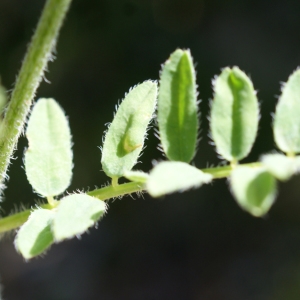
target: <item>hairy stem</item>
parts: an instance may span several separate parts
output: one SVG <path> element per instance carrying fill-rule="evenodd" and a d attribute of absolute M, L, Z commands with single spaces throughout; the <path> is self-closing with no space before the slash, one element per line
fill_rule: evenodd
<path fill-rule="evenodd" d="M 138 192 L 142 192 L 146 189 L 143 184 L 134 182 L 128 182 L 130 183 L 120 184 L 116 186 L 109 186 L 99 189 L 94 190 L 87 193 L 89 195 L 97 198 L 104 201 L 113 198 Z M 29 209 L 22 212 L 0 219 L 0 233 L 3 233 L 19 227 L 26 222 L 32 210 L 33 209 Z M 229 165 L 220 167 L 202 169 L 202 171 L 213 175 L 214 179 L 225 178 L 229 176 L 233 168 Z M 262 163 L 258 162 L 243 164 L 243 166 L 254 167 L 260 167 Z M 45 204 L 40 207 L 47 209 L 52 209 L 56 207 L 49 204 Z"/>
<path fill-rule="evenodd" d="M 128 182 L 130 183 L 120 184 L 116 186 L 109 186 L 99 189 L 94 190 L 87 193 L 89 195 L 97 198 L 104 201 L 113 198 L 137 192 L 142 192 L 144 188 L 143 184 L 135 182 Z"/>
<path fill-rule="evenodd" d="M 87 193 L 89 195 L 97 198 L 104 201 L 112 198 L 136 192 L 142 192 L 143 188 L 142 184 L 134 182 L 129 183 L 121 184 L 115 187 L 109 186 L 99 189 L 97 189 Z M 24 224 L 27 220 L 30 214 L 33 209 L 29 209 L 22 212 L 0 219 L 0 233 L 3 233 L 19 227 Z M 57 205 L 53 206 L 49 204 L 45 204 L 40 207 L 47 209 L 53 209 Z"/>
<path fill-rule="evenodd" d="M 0 146 L 0 183 L 3 189 L 3 182 L 5 178 L 10 159 L 16 146 L 18 138 L 21 133 L 36 91 L 42 79 L 47 63 L 52 57 L 51 52 L 55 46 L 56 40 L 64 18 L 72 0 L 48 0 L 45 5 L 44 9 L 36 30 L 29 47 L 16 82 L 3 122 L 4 126 L 4 130 L 1 135 Z"/>
<path fill-rule="evenodd" d="M 24 224 L 27 220 L 32 210 L 31 208 L 30 210 L 26 210 L 9 216 L 2 219 L 0 219 L 0 233 L 8 232 L 9 231 L 17 228 Z M 41 206 L 46 209 L 50 209 L 53 207 L 48 204 L 45 204 Z"/>
<path fill-rule="evenodd" d="M 237 165 L 226 165 L 228 166 L 223 166 L 219 167 L 202 169 L 203 172 L 208 173 L 212 175 L 214 179 L 223 178 L 225 178 L 229 176 L 231 172 L 235 167 Z M 241 164 L 241 165 L 249 167 L 253 167 L 253 168 L 262 166 L 260 162 L 255 162 L 251 163 Z"/>

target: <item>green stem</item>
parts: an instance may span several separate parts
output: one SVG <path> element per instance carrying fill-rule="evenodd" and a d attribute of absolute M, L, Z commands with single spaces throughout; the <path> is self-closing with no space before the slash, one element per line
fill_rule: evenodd
<path fill-rule="evenodd" d="M 143 188 L 142 184 L 134 182 L 129 183 L 121 184 L 115 187 L 109 186 L 86 193 L 91 196 L 95 197 L 104 201 L 113 198 L 124 195 L 129 194 L 136 192 L 142 192 Z M 19 227 L 26 222 L 32 210 L 33 209 L 29 209 L 22 212 L 0 219 L 0 233 L 3 233 Z M 40 207 L 47 209 L 53 209 L 53 206 L 49 204 L 45 204 Z"/>
<path fill-rule="evenodd" d="M 17 228 L 24 224 L 27 220 L 32 210 L 30 209 L 31 210 L 26 210 L 15 214 L 13 215 L 8 216 L 4 218 L 0 219 L 0 233 L 8 232 L 9 231 Z M 52 208 L 49 204 L 45 204 L 40 207 L 42 207 L 46 209 L 50 209 Z"/>
<path fill-rule="evenodd" d="M 143 184 L 134 182 L 129 182 L 131 183 L 120 184 L 116 186 L 108 186 L 103 188 L 88 192 L 87 194 L 94 197 L 98 198 L 104 201 L 113 198 L 137 192 L 142 192 L 143 190 Z"/>
<path fill-rule="evenodd" d="M 8 106 L 6 114 L 3 121 L 4 126 L 4 130 L 0 144 L 0 181 L 3 189 L 3 182 L 6 176 L 6 172 L 12 155 L 17 143 L 18 138 L 21 133 L 36 91 L 42 79 L 47 63 L 52 57 L 51 52 L 55 46 L 56 40 L 64 18 L 72 0 L 48 0 L 45 5 L 44 9 L 36 30 L 31 42 L 24 60 L 11 97 L 11 100 Z"/>
<path fill-rule="evenodd" d="M 144 185 L 140 183 L 132 182 L 128 182 L 130 183 L 120 184 L 116 186 L 109 186 L 99 189 L 94 190 L 87 193 L 89 195 L 97 198 L 103 201 L 113 198 L 137 192 L 144 192 Z M 0 219 L 0 233 L 3 233 L 19 227 L 26 222 L 32 210 L 33 209 L 29 209 L 19 213 Z M 203 172 L 208 173 L 213 175 L 214 179 L 225 178 L 229 176 L 232 170 L 232 165 L 219 167 L 202 169 Z M 243 164 L 243 166 L 254 167 L 260 167 L 262 163 L 258 162 Z M 47 209 L 53 209 L 53 206 L 49 204 L 45 204 L 40 207 Z"/>
<path fill-rule="evenodd" d="M 202 169 L 203 172 L 213 175 L 213 179 L 224 178 L 228 177 L 235 166 L 229 165 L 225 166 L 218 167 Z M 262 166 L 263 165 L 259 162 L 255 162 L 251 163 L 241 164 L 242 166 L 253 167 L 253 168 Z"/>

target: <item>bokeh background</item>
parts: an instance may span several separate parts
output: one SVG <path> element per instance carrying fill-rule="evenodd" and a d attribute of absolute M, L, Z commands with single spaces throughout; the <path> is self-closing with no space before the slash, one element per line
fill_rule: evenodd
<path fill-rule="evenodd" d="M 159 199 L 128 197 L 109 202 L 109 211 L 96 230 L 92 229 L 79 240 L 75 239 L 53 246 L 46 255 L 26 262 L 15 252 L 12 236 L 0 242 L 0 277 L 4 300 L 30 299 L 57 300 L 97 299 L 108 300 L 158 300 L 162 299 L 187 300 L 300 300 L 300 180 L 297 176 L 287 183 L 279 185 L 278 200 L 265 218 L 253 218 L 238 207 L 229 191 L 227 180 L 219 180 L 200 189 Z M 252 77 L 261 105 L 261 117 L 259 134 L 251 153 L 245 162 L 256 161 L 261 154 L 276 149 L 272 138 L 271 116 L 280 93 L 280 83 L 286 81 L 290 73 L 300 65 L 300 2 L 291 0 L 222 0 L 74 0 L 58 41 L 55 61 L 49 64 L 46 77 L 51 83 L 42 82 L 36 97 L 52 97 L 59 101 L 69 117 L 74 143 L 74 177 L 68 191 L 92 189 L 109 181 L 101 170 L 99 149 L 106 126 L 112 119 L 115 106 L 131 86 L 149 79 L 157 80 L 162 64 L 177 47 L 190 48 L 196 64 L 201 114 L 201 138 L 194 164 L 200 168 L 221 163 L 207 137 L 209 104 L 212 95 L 211 80 L 223 67 L 237 65 Z M 8 90 L 12 88 L 23 57 L 44 3 L 40 0 L 0 0 L 0 72 L 2 82 Z M 2 215 L 6 215 L 22 205 L 32 206 L 37 199 L 26 179 L 22 161 L 26 139 L 22 136 L 14 160 L 10 168 Z M 157 149 L 158 141 L 151 130 L 145 151 L 137 168 L 147 171 L 151 169 L 153 159 L 163 159 L 162 154 Z"/>

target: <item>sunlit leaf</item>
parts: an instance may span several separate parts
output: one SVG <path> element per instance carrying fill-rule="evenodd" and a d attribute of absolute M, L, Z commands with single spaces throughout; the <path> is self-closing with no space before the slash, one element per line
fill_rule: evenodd
<path fill-rule="evenodd" d="M 205 173 L 198 169 L 186 163 L 182 162 L 175 162 L 165 161 L 167 162 L 162 162 L 156 165 L 151 172 L 146 186 L 148 191 L 151 196 L 156 197 L 175 192 L 187 190 L 195 187 L 199 187 L 203 184 L 208 183 L 213 179 L 212 175 Z"/>
<path fill-rule="evenodd" d="M 51 224 L 53 219 L 54 213 L 53 211 L 44 209 L 38 209 L 33 211 L 27 221 L 19 230 L 15 240 L 15 245 L 18 251 L 22 254 L 25 259 L 29 259 L 40 254 L 46 250 L 53 242 L 53 235 L 51 231 Z"/>
<path fill-rule="evenodd" d="M 245 210 L 251 214 L 256 217 L 260 217 L 264 215 L 268 212 L 275 200 L 276 194 L 276 181 L 273 175 L 271 174 L 263 168 L 253 168 L 240 166 L 232 171 L 230 180 L 232 191 L 236 199 L 238 204 Z"/>
<path fill-rule="evenodd" d="M 69 186 L 72 175 L 72 162 L 71 139 L 70 131 L 68 121 L 62 110 L 55 100 L 51 99 L 40 99 L 35 105 L 29 119 L 26 135 L 29 143 L 28 148 L 25 154 L 25 166 L 27 178 L 36 192 L 46 197 L 54 196 L 62 193 Z"/>
<path fill-rule="evenodd" d="M 53 232 L 55 240 L 59 241 L 76 236 L 78 236 L 85 232 L 88 228 L 92 226 L 102 217 L 106 210 L 106 204 L 102 201 L 93 197 L 89 196 L 85 194 L 73 194 L 63 198 L 60 202 L 57 208 L 53 223 Z"/>
<path fill-rule="evenodd" d="M 147 81 L 131 89 L 130 91 L 120 105 L 112 122 L 106 134 L 102 151 L 102 167 L 104 171 L 109 177 L 116 178 L 123 176 L 126 171 L 130 171 L 136 163 L 144 144 L 144 141 L 148 125 L 152 118 L 156 103 L 157 95 L 157 84 L 151 81 Z"/>
<path fill-rule="evenodd" d="M 300 69 L 297 69 L 289 78 L 287 82 L 282 89 L 282 93 L 277 104 L 274 119 L 274 126 L 273 128 L 275 141 L 280 150 L 286 153 L 293 154 L 300 153 L 300 86 Z"/>
<path fill-rule="evenodd" d="M 214 98 L 211 107 L 211 134 L 217 150 L 220 155 L 230 162 L 234 162 L 242 159 L 247 156 L 251 149 L 256 137 L 259 117 L 259 107 L 255 91 L 252 83 L 245 73 L 241 71 L 238 67 L 233 67 L 232 69 L 228 68 L 223 69 L 222 73 L 214 80 Z"/>
<path fill-rule="evenodd" d="M 160 88 L 158 100 L 158 110 L 157 117 L 161 142 L 164 151 L 170 160 L 188 162 L 194 157 L 196 150 L 197 137 L 199 124 L 198 125 L 197 106 L 197 95 L 195 79 L 195 72 L 191 56 L 189 50 L 184 50 L 178 49 L 172 54 L 163 67 L 160 79 Z"/>

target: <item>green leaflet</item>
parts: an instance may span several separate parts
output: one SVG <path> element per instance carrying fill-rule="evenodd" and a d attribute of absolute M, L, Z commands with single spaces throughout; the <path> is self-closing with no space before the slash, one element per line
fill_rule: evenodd
<path fill-rule="evenodd" d="M 287 82 L 282 89 L 282 93 L 277 104 L 274 119 L 274 123 L 273 128 L 275 141 L 279 149 L 286 153 L 293 155 L 300 152 L 300 85 L 300 69 L 297 69 L 289 78 Z"/>
<path fill-rule="evenodd" d="M 178 49 L 172 54 L 163 67 L 160 78 L 160 87 L 158 99 L 158 104 L 157 119 L 162 147 L 167 157 L 171 160 L 177 161 L 190 162 L 194 156 L 196 151 L 197 138 L 199 123 L 198 125 L 197 106 L 197 95 L 195 79 L 195 72 L 191 56 L 189 50 L 184 50 Z"/>
<path fill-rule="evenodd" d="M 59 241 L 79 235 L 86 231 L 89 227 L 93 226 L 106 211 L 106 204 L 102 201 L 93 197 L 89 196 L 85 194 L 74 194 L 65 197 L 61 200 L 57 208 L 57 211 L 54 217 L 53 222 L 53 232 L 55 241 Z"/>
<path fill-rule="evenodd" d="M 282 181 L 286 181 L 300 170 L 300 158 L 299 156 L 295 157 L 288 157 L 282 154 L 276 153 L 278 154 L 271 154 L 263 155 L 261 159 L 262 163 L 264 166 L 273 176 Z"/>
<path fill-rule="evenodd" d="M 46 197 L 55 196 L 64 192 L 70 183 L 72 175 L 72 162 L 71 139 L 70 131 L 68 121 L 60 107 L 54 99 L 40 99 L 35 105 L 30 116 L 26 133 L 29 142 L 29 146 L 25 154 L 25 168 L 27 177 L 36 192 Z"/>
<path fill-rule="evenodd" d="M 150 174 L 149 178 L 146 184 L 146 187 L 150 195 L 154 197 L 158 197 L 167 194 L 179 191 L 183 191 L 195 187 L 199 187 L 205 183 L 209 183 L 213 178 L 211 174 L 207 174 L 196 168 L 186 163 L 182 162 L 174 162 L 166 161 L 158 164 L 154 167 Z"/>
<path fill-rule="evenodd" d="M 52 232 L 51 231 L 51 223 L 54 215 L 54 211 L 43 209 L 38 209 L 33 211 L 25 224 L 19 230 L 15 240 L 15 246 L 18 251 L 22 254 L 25 259 L 29 259 L 40 254 L 46 250 L 54 241 Z"/>
<path fill-rule="evenodd" d="M 22 254 L 25 259 L 29 259 L 40 254 L 46 250 L 54 241 L 59 242 L 65 239 L 80 235 L 84 232 L 102 217 L 106 210 L 106 204 L 100 200 L 85 194 L 74 194 L 65 197 L 61 200 L 56 208 L 51 210 L 43 209 L 38 209 L 32 212 L 28 220 L 19 230 L 15 240 L 15 245 L 18 251 Z"/>
<path fill-rule="evenodd" d="M 276 181 L 274 177 L 267 171 L 263 168 L 254 168 L 239 166 L 234 169 L 231 174 L 230 182 L 233 193 L 239 205 L 245 210 L 251 214 L 256 217 L 260 217 L 266 214 L 269 210 L 274 202 L 276 194 Z"/>
<path fill-rule="evenodd" d="M 106 134 L 102 151 L 102 159 L 101 161 L 104 172 L 111 178 L 117 178 L 123 176 L 126 171 L 130 171 L 136 163 L 144 144 L 144 141 L 148 125 L 152 118 L 156 103 L 157 93 L 157 84 L 151 81 L 147 81 L 133 88 L 126 96 L 120 105 L 112 122 Z"/>
<path fill-rule="evenodd" d="M 257 132 L 259 116 L 259 108 L 256 94 L 251 81 L 238 67 L 233 67 L 232 69 L 228 68 L 223 69 L 222 73 L 214 80 L 214 97 L 211 108 L 211 120 L 210 125 L 212 138 L 216 146 L 218 153 L 227 160 L 231 162 L 235 162 L 246 157 L 250 151 L 255 140 Z"/>

